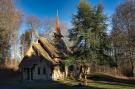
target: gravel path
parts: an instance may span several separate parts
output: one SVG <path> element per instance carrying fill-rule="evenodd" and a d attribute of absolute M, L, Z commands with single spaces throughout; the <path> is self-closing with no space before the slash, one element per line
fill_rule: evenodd
<path fill-rule="evenodd" d="M 0 85 L 0 89 L 25 89 L 19 86 L 6 85 Z"/>

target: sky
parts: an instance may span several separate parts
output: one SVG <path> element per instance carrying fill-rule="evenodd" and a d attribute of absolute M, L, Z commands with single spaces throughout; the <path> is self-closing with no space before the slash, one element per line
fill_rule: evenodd
<path fill-rule="evenodd" d="M 44 17 L 49 17 L 53 19 L 55 19 L 55 18 L 57 14 L 57 10 L 58 10 L 59 16 L 60 23 L 61 22 L 67 23 L 68 28 L 71 28 L 72 27 L 72 23 L 71 22 L 73 14 L 76 14 L 77 8 L 77 6 L 79 2 L 79 0 L 16 0 L 15 4 L 18 9 L 22 10 L 22 11 L 24 15 L 25 16 L 29 16 L 33 15 L 38 17 L 42 20 L 46 18 Z M 111 19 L 111 15 L 114 13 L 116 6 L 123 2 L 125 0 L 86 0 L 92 5 L 96 5 L 101 2 L 103 4 L 104 8 L 104 14 L 108 16 L 109 18 L 110 19 Z M 25 24 L 23 23 L 20 28 L 20 36 L 21 34 L 21 33 L 25 31 L 27 28 Z M 110 26 L 109 24 L 108 29 L 111 30 L 111 25 Z"/>
<path fill-rule="evenodd" d="M 55 18 L 55 17 L 57 13 L 57 9 L 59 13 L 59 17 L 60 21 L 64 22 L 68 24 L 68 26 L 71 26 L 72 15 L 75 14 L 77 9 L 76 8 L 79 2 L 79 0 L 16 0 L 17 2 L 16 1 L 16 6 L 24 12 L 24 14 L 29 15 L 27 16 L 33 15 L 39 17 L 40 19 L 44 19 L 46 17 Z M 95 5 L 101 2 L 103 3 L 104 7 L 104 14 L 106 14 L 109 18 L 112 15 L 115 10 L 116 6 L 120 3 L 124 1 L 125 0 L 87 0 L 90 4 Z"/>

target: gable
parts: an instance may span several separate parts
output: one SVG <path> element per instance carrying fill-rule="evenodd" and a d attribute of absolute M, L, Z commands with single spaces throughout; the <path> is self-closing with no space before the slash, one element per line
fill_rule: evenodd
<path fill-rule="evenodd" d="M 37 43 L 32 46 L 34 51 L 36 51 L 43 57 L 45 57 L 43 58 L 51 62 L 55 63 L 55 62 L 46 51 L 47 50 L 43 50 L 45 49 L 38 43 Z"/>

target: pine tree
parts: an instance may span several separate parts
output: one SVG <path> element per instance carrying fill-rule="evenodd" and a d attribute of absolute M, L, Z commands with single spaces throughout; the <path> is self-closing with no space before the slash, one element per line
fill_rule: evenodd
<path fill-rule="evenodd" d="M 104 62 L 105 60 L 103 59 L 108 57 L 106 50 L 107 52 L 108 46 L 108 37 L 106 31 L 107 24 L 106 23 L 106 17 L 103 13 L 103 8 L 102 4 L 100 4 L 95 8 L 94 8 L 89 4 L 85 1 L 87 0 L 81 0 L 77 9 L 78 9 L 77 14 L 73 16 L 73 29 L 69 30 L 70 36 L 69 34 L 70 41 L 74 41 L 75 43 L 72 48 L 74 49 L 72 50 L 74 55 L 76 55 L 77 58 L 76 62 L 80 65 L 82 69 L 79 69 L 84 71 L 80 71 L 80 77 L 81 79 L 81 75 L 85 76 L 86 81 L 87 79 L 87 72 L 90 66 L 93 61 L 97 63 L 101 62 L 102 61 Z M 77 49 L 77 50 L 73 50 L 75 49 Z"/>
<path fill-rule="evenodd" d="M 98 4 L 96 8 L 94 18 L 95 18 L 93 26 L 93 28 L 92 32 L 95 36 L 94 37 L 96 38 L 94 38 L 96 42 L 95 43 L 96 48 L 95 46 L 96 50 L 95 48 L 96 51 L 97 57 L 98 60 L 96 61 L 101 64 L 105 64 L 105 62 L 110 64 L 111 63 L 112 63 L 110 59 L 111 59 L 107 52 L 111 51 L 110 50 L 110 46 L 109 37 L 107 34 L 107 26 L 106 22 L 107 18 L 103 13 L 103 6 L 102 4 Z"/>
<path fill-rule="evenodd" d="M 80 2 L 77 8 L 78 9 L 77 14 L 73 15 L 73 20 L 72 21 L 74 28 L 70 30 L 70 34 L 71 33 L 69 36 L 71 40 L 79 40 L 82 41 L 80 39 L 85 35 L 85 33 L 87 33 L 89 28 L 90 28 L 92 22 L 92 18 L 93 12 L 92 14 L 92 9 L 86 1 L 87 0 L 80 0 Z M 79 39 L 77 38 L 81 38 Z"/>
<path fill-rule="evenodd" d="M 73 27 L 74 25 L 73 29 L 70 30 L 70 34 L 69 37 L 71 41 L 76 41 L 73 47 L 74 55 L 78 58 L 76 58 L 77 60 L 76 61 L 79 66 L 80 64 L 80 71 L 79 78 L 82 78 L 82 75 L 85 76 L 85 80 L 87 81 L 87 71 L 91 61 L 89 60 L 91 60 L 90 57 L 90 36 L 94 18 L 94 14 L 93 9 L 86 1 L 87 0 L 80 0 L 80 2 L 77 8 L 78 9 L 77 14 L 76 13 L 73 17 Z M 74 49 L 78 49 L 76 51 L 76 53 Z"/>

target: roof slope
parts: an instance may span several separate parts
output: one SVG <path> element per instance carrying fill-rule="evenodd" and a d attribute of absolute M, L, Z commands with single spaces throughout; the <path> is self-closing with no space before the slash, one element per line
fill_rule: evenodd
<path fill-rule="evenodd" d="M 54 61 L 49 55 L 42 47 L 39 43 L 37 43 L 33 45 L 33 49 L 35 50 L 42 56 L 49 61 L 54 62 Z"/>
<path fill-rule="evenodd" d="M 39 40 L 39 42 L 43 47 L 47 52 L 48 50 L 48 52 L 52 58 L 59 57 L 61 57 L 61 55 L 57 54 L 61 51 L 59 49 L 50 42 L 45 38 L 44 37 L 40 37 Z"/>
<path fill-rule="evenodd" d="M 65 49 L 60 48 L 50 42 L 45 38 L 44 37 L 40 37 L 38 41 L 39 42 L 34 42 L 28 51 L 26 55 L 23 59 L 21 63 L 21 65 L 26 66 L 31 66 L 31 64 L 32 64 L 39 61 L 41 58 L 39 57 L 35 57 L 37 56 L 41 56 L 45 59 L 53 63 L 53 64 L 57 64 L 57 61 L 53 58 L 64 58 L 65 56 L 65 51 L 64 53 Z M 61 44 L 61 41 L 60 44 L 62 45 L 64 44 Z M 32 56 L 35 55 L 34 57 Z"/>

